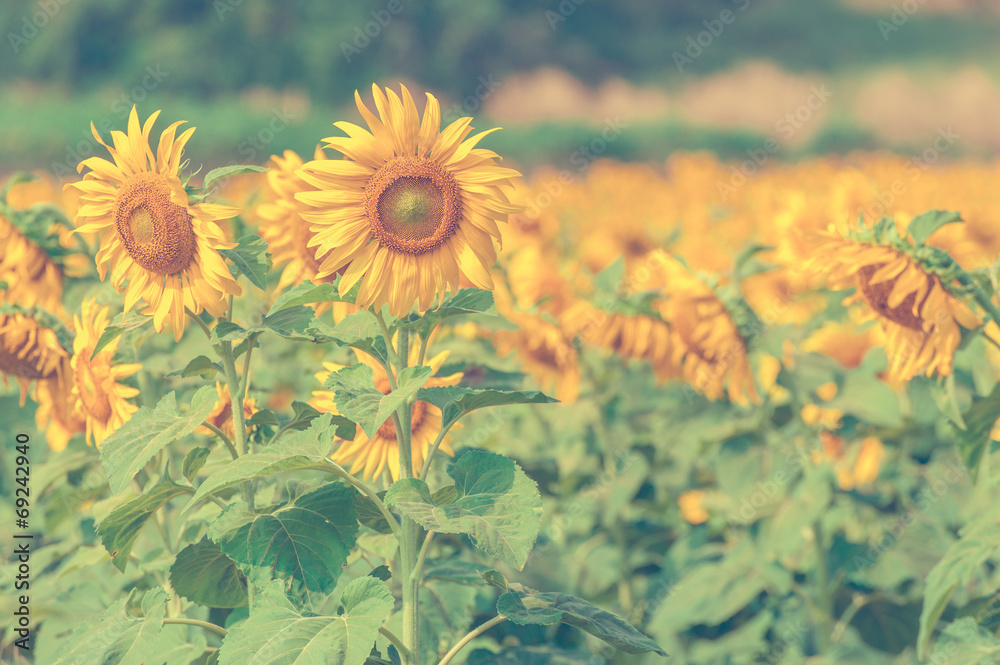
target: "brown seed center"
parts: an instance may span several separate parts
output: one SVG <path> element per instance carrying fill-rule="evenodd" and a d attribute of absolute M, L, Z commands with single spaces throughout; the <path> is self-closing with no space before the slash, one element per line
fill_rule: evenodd
<path fill-rule="evenodd" d="M 462 204 L 460 188 L 453 176 L 436 163 L 421 157 L 397 157 L 387 163 L 372 176 L 365 188 L 365 208 L 373 236 L 382 244 L 400 252 L 417 255 L 430 251 L 447 241 L 457 229 L 462 215 Z"/>
<path fill-rule="evenodd" d="M 870 283 L 871 278 L 884 264 L 863 266 L 856 273 L 856 283 L 858 288 L 867 304 L 879 315 L 904 327 L 918 331 L 923 331 L 922 320 L 913 314 L 913 309 L 917 293 L 911 291 L 897 307 L 889 307 L 888 300 L 896 281 L 890 280 L 874 284 Z"/>
<path fill-rule="evenodd" d="M 173 275 L 185 270 L 192 262 L 197 250 L 197 245 L 190 214 L 186 208 L 170 201 L 170 187 L 165 176 L 155 173 L 138 173 L 131 177 L 119 191 L 114 211 L 114 216 L 119 237 L 132 259 L 142 267 L 159 275 Z"/>

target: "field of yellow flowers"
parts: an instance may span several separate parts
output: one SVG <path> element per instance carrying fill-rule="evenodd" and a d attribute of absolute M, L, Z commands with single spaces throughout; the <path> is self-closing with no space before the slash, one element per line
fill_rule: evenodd
<path fill-rule="evenodd" d="M 409 91 L 374 88 L 375 110 L 357 98 L 359 116 L 338 122 L 312 155 L 286 151 L 261 165 L 229 166 L 198 175 L 182 151 L 197 135 L 178 120 L 132 111 L 127 129 L 99 139 L 108 154 L 83 161 L 78 180 L 16 173 L 3 189 L 0 207 L 0 370 L 4 378 L 4 522 L 32 534 L 29 595 L 15 559 L 1 573 L 3 616 L 30 605 L 31 625 L 9 623 L 3 635 L 4 659 L 29 635 L 33 663 L 273 664 L 297 663 L 516 664 L 682 663 L 690 665 L 988 663 L 1000 659 L 997 552 L 1000 536 L 994 443 L 1000 436 L 999 165 L 865 153 L 767 166 L 722 162 L 709 153 L 672 154 L 661 163 L 592 162 L 577 171 L 542 168 L 522 176 L 462 119 L 443 127 L 433 95 L 420 113 Z"/>

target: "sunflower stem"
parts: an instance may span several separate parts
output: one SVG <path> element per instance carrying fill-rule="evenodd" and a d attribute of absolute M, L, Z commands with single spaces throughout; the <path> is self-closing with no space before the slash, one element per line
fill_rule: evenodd
<path fill-rule="evenodd" d="M 205 420 L 202 425 L 213 432 L 227 447 L 233 459 L 237 459 L 239 455 L 232 442 L 227 435 L 214 425 Z"/>
<path fill-rule="evenodd" d="M 506 620 L 506 617 L 498 615 L 492 619 L 482 624 L 468 633 L 448 651 L 444 657 L 439 661 L 438 665 L 447 665 L 467 644 L 480 635 L 496 625 Z"/>

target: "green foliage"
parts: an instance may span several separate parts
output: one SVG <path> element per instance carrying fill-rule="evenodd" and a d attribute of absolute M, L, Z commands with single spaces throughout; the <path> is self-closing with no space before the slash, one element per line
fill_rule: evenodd
<path fill-rule="evenodd" d="M 418 399 L 439 407 L 442 411 L 442 427 L 447 428 L 463 416 L 475 410 L 486 407 L 525 404 L 553 403 L 558 401 L 538 391 L 526 391 L 483 389 L 475 389 L 453 386 L 440 386 L 442 387 L 421 388 L 417 394 Z"/>
<path fill-rule="evenodd" d="M 396 387 L 387 394 L 383 394 L 375 385 L 373 370 L 367 365 L 360 364 L 331 373 L 324 386 L 334 392 L 339 412 L 359 425 L 371 439 L 377 431 L 393 413 L 421 388 L 431 376 L 433 370 L 427 366 L 409 367 L 401 371 L 396 378 Z"/>
<path fill-rule="evenodd" d="M 447 472 L 455 482 L 456 498 L 440 505 L 435 504 L 426 482 L 416 479 L 400 479 L 391 486 L 386 495 L 386 505 L 396 508 L 425 528 L 442 533 L 464 533 L 469 535 L 478 547 L 488 554 L 518 569 L 523 569 L 538 533 L 541 516 L 541 501 L 536 484 L 511 460 L 500 455 L 483 451 L 471 450 L 461 455 L 456 462 L 448 466 Z"/>
<path fill-rule="evenodd" d="M 240 237 L 236 248 L 230 249 L 222 249 L 218 252 L 231 261 L 238 274 L 243 274 L 256 287 L 262 289 L 266 288 L 266 276 L 271 268 L 271 260 L 266 241 L 256 233 Z M 206 189 L 209 180 L 216 171 L 212 171 L 206 178 Z M 239 167 L 245 169 L 250 167 Z"/>
<path fill-rule="evenodd" d="M 63 642 L 63 647 L 53 665 L 105 665 L 109 663 L 120 665 L 141 665 L 154 655 L 154 650 L 161 631 L 165 608 L 164 601 L 170 597 L 162 588 L 157 587 L 146 592 L 142 601 L 143 619 L 136 619 L 125 612 L 131 595 L 114 603 L 106 612 L 103 619 L 95 624 L 84 622 Z"/>
<path fill-rule="evenodd" d="M 175 591 L 182 596 L 200 605 L 208 607 L 231 608 L 246 606 L 248 597 L 245 578 L 232 560 L 223 553 L 218 545 L 207 538 L 203 538 L 198 542 L 186 547 L 179 552 L 170 570 L 170 582 Z"/>
<path fill-rule="evenodd" d="M 251 609 L 249 619 L 230 631 L 219 652 L 219 665 L 304 665 L 308 663 L 329 663 L 333 665 L 362 665 L 372 648 L 379 628 L 393 605 L 393 598 L 385 584 L 374 577 L 363 577 L 354 580 L 345 587 L 341 597 L 343 613 L 338 616 L 330 616 L 303 614 L 296 610 L 285 597 L 280 584 L 274 583 L 262 588 Z"/>

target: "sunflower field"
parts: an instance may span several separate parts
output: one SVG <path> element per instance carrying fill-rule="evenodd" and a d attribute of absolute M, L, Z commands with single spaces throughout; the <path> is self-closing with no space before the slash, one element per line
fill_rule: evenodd
<path fill-rule="evenodd" d="M 716 0 L 626 4 L 589 0 L 307 2 L 215 0 L 211 3 L 16 1 L 0 20 L 5 50 L 0 79 L 0 609 L 0 665 L 994 665 L 1000 661 L 1000 80 L 995 67 L 1000 10 L 961 0 Z"/>

